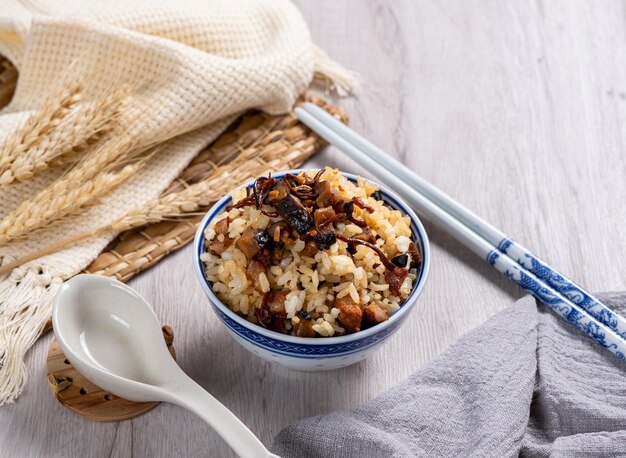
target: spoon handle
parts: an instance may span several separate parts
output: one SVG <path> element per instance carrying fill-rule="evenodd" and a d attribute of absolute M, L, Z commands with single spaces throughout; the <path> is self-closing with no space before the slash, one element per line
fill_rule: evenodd
<path fill-rule="evenodd" d="M 179 386 L 174 390 L 167 390 L 171 396 L 170 401 L 195 413 L 211 426 L 230 446 L 240 457 L 249 458 L 281 458 L 268 451 L 262 443 L 232 412 L 194 381 L 183 373 L 179 382 Z"/>

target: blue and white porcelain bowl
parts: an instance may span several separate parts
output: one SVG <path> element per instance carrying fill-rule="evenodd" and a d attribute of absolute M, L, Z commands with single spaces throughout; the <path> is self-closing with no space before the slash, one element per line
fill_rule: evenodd
<path fill-rule="evenodd" d="M 222 213 L 232 201 L 230 193 L 215 204 L 207 213 L 197 229 L 194 241 L 194 259 L 195 271 L 204 291 L 208 297 L 213 309 L 235 340 L 252 353 L 266 360 L 288 368 L 304 371 L 321 371 L 341 368 L 361 361 L 381 347 L 384 343 L 405 321 L 414 307 L 426 281 L 430 260 L 429 242 L 423 225 L 410 207 L 398 196 L 384 187 L 380 186 L 379 196 L 389 207 L 399 210 L 410 217 L 412 237 L 419 247 L 423 260 L 411 293 L 400 309 L 386 321 L 359 332 L 336 337 L 315 337 L 307 338 L 287 335 L 270 330 L 248 321 L 234 312 L 216 296 L 209 281 L 205 278 L 203 262 L 199 259 L 204 250 L 204 231 L 214 218 Z M 303 170 L 291 170 L 273 174 L 273 178 L 282 178 L 286 173 L 297 174 Z M 355 175 L 343 173 L 345 177 L 354 182 L 358 181 Z M 244 186 L 252 186 L 253 180 Z"/>

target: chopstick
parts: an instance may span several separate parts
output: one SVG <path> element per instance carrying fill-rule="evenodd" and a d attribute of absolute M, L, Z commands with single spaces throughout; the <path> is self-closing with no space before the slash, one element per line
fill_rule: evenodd
<path fill-rule="evenodd" d="M 352 144 L 370 158 L 375 160 L 388 169 L 438 206 L 471 229 L 502 252 L 514 260 L 520 265 L 570 300 L 584 309 L 595 318 L 613 330 L 626 340 L 626 319 L 612 310 L 580 286 L 541 260 L 527 249 L 487 222 L 467 209 L 424 179 L 416 175 L 405 166 L 319 107 L 311 103 L 305 105 L 305 110 Z"/>
<path fill-rule="evenodd" d="M 299 119 L 326 140 L 337 147 L 380 178 L 403 197 L 416 209 L 503 274 L 544 303 L 557 314 L 578 328 L 589 337 L 621 359 L 625 359 L 626 351 L 626 321 L 580 287 L 534 256 L 522 247 L 421 178 L 413 174 L 405 167 L 324 111 L 306 103 L 304 108 L 296 108 L 295 112 Z"/>

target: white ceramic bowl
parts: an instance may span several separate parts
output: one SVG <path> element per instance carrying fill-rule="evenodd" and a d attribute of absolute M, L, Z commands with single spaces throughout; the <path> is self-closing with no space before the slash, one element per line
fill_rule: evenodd
<path fill-rule="evenodd" d="M 337 369 L 361 361 L 378 349 L 400 327 L 414 307 L 426 281 L 430 260 L 429 242 L 423 226 L 418 218 L 408 205 L 395 194 L 382 186 L 376 185 L 380 187 L 379 196 L 389 207 L 399 210 L 410 217 L 411 223 L 412 238 L 417 244 L 422 256 L 422 264 L 411 293 L 400 309 L 391 316 L 388 320 L 360 332 L 336 337 L 318 337 L 306 338 L 287 335 L 270 330 L 248 321 L 234 312 L 218 299 L 204 273 L 204 267 L 200 257 L 204 250 L 204 231 L 213 219 L 224 211 L 225 207 L 232 203 L 230 193 L 215 204 L 207 213 L 197 229 L 194 241 L 194 263 L 197 276 L 215 312 L 233 337 L 247 350 L 268 361 L 293 369 L 305 371 L 319 371 Z M 297 174 L 303 170 L 291 170 L 273 174 L 273 178 L 280 178 L 288 173 Z M 347 173 L 341 173 L 350 180 L 356 183 L 357 177 Z M 244 186 L 248 187 L 254 183 L 250 182 Z"/>

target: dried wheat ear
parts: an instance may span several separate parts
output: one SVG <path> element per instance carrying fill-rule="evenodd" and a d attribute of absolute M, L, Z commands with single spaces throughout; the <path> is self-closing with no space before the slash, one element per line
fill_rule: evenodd
<path fill-rule="evenodd" d="M 0 267 L 0 276 L 14 268 L 45 255 L 55 252 L 89 237 L 108 231 L 120 232 L 168 219 L 192 218 L 197 216 L 197 211 L 203 210 L 232 189 L 233 183 L 243 183 L 258 176 L 283 169 L 286 164 L 300 163 L 312 155 L 319 147 L 319 142 L 298 142 L 297 147 L 283 150 L 281 142 L 257 147 L 252 146 L 243 150 L 237 150 L 235 157 L 226 157 L 207 175 L 197 182 L 180 186 L 176 183 L 160 197 L 151 201 L 131 211 L 111 224 L 61 241 L 8 263 Z M 300 137 L 306 133 L 305 128 L 299 124 L 288 128 L 284 135 Z"/>
<path fill-rule="evenodd" d="M 143 145 L 116 130 L 129 97 L 127 87 L 113 91 L 104 99 L 78 105 L 82 90 L 80 84 L 64 85 L 64 92 L 49 99 L 40 111 L 33 114 L 26 123 L 7 139 L 0 153 L 0 169 L 4 171 L 1 176 L 12 180 L 19 176 L 25 179 L 55 163 L 75 161 L 68 171 L 50 185 L 31 198 L 23 202 L 0 221 L 0 245 L 28 236 L 32 231 L 43 228 L 50 223 L 91 204 L 129 178 L 142 166 L 151 149 L 149 145 Z"/>
<path fill-rule="evenodd" d="M 6 185 L 16 181 L 28 181 L 36 174 L 49 167 L 78 160 L 82 154 L 116 127 L 122 109 L 128 97 L 129 90 L 126 86 L 113 91 L 105 97 L 92 101 L 84 101 L 83 84 L 79 82 L 64 84 L 60 90 L 55 92 L 45 100 L 41 108 L 34 113 L 0 145 L 0 185 Z"/>

